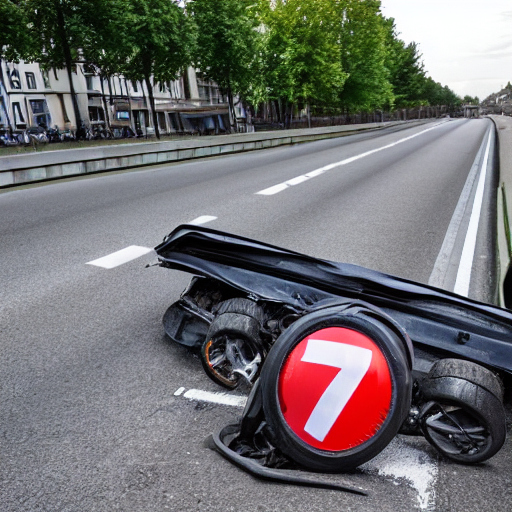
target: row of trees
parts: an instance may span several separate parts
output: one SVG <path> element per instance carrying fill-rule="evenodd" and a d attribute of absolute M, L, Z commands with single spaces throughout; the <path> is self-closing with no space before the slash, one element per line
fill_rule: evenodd
<path fill-rule="evenodd" d="M 0 57 L 12 61 L 20 59 L 36 61 L 44 68 L 66 68 L 72 85 L 72 64 L 77 61 L 86 62 L 105 78 L 122 73 L 127 79 L 145 82 L 154 118 L 153 86 L 177 78 L 188 65 L 195 65 L 207 78 L 216 82 L 228 97 L 233 110 L 233 96 L 239 96 L 247 104 L 255 106 L 263 102 L 274 102 L 282 122 L 290 118 L 291 109 L 315 107 L 339 112 L 368 111 L 426 105 L 454 105 L 462 101 L 453 92 L 426 75 L 416 43 L 405 44 L 399 37 L 393 19 L 383 17 L 378 0 L 149 0 L 0 0 Z M 74 104 L 77 123 L 81 118 L 75 97 Z"/>

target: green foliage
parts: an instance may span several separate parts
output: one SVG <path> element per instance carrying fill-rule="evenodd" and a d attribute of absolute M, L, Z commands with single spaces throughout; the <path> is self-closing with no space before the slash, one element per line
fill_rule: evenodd
<path fill-rule="evenodd" d="M 380 2 L 375 0 L 345 0 L 337 3 L 340 17 L 340 39 L 343 70 L 349 74 L 340 98 L 341 104 L 349 110 L 373 110 L 391 104 L 394 98 L 392 86 L 390 82 L 390 72 L 386 64 L 389 52 L 386 46 L 386 40 L 388 35 L 386 21 L 380 13 Z"/>
<path fill-rule="evenodd" d="M 28 52 L 29 42 L 27 35 L 27 26 L 29 22 L 19 1 L 5 0 L 0 0 L 0 57 L 10 61 L 18 61 L 22 56 Z"/>
<path fill-rule="evenodd" d="M 126 78 L 138 81 L 144 81 L 148 90 L 155 134 L 159 139 L 159 133 L 153 91 L 154 84 L 161 83 L 177 79 L 187 66 L 191 63 L 195 40 L 192 24 L 182 8 L 174 0 L 124 0 L 125 8 L 123 19 L 126 37 L 124 51 L 126 58 L 120 69 Z"/>
<path fill-rule="evenodd" d="M 426 75 L 417 43 L 406 44 L 398 37 L 393 18 L 387 19 L 381 14 L 379 0 L 189 0 L 184 7 L 176 0 L 0 0 L 0 57 L 16 61 L 20 59 L 38 61 L 43 68 L 68 68 L 70 80 L 72 62 L 93 63 L 103 76 L 122 74 L 129 79 L 146 82 L 154 113 L 153 85 L 176 79 L 191 62 L 208 78 L 216 82 L 231 99 L 234 94 L 255 105 L 263 101 L 274 101 L 285 110 L 294 105 L 312 104 L 351 111 L 413 107 L 419 105 L 459 105 L 462 99 Z M 464 98 L 474 103 L 478 98 Z"/>
<path fill-rule="evenodd" d="M 246 95 L 251 88 L 251 84 L 257 79 L 257 59 L 261 38 L 261 34 L 257 31 L 258 21 L 253 11 L 254 2 L 250 0 L 194 0 L 188 3 L 187 7 L 197 27 L 197 46 L 194 55 L 194 64 L 203 74 L 207 78 L 216 82 L 223 91 Z"/>
<path fill-rule="evenodd" d="M 464 104 L 474 105 L 478 105 L 480 102 L 478 97 L 472 97 L 468 95 L 467 95 L 465 96 L 464 96 L 463 100 L 462 100 Z"/>
<path fill-rule="evenodd" d="M 348 76 L 342 69 L 340 47 L 337 41 L 335 12 L 333 10 L 333 2 L 329 0 L 276 0 L 274 8 L 261 8 L 265 46 L 263 55 L 268 95 L 269 99 L 282 99 L 292 103 L 302 100 L 307 101 L 314 100 L 326 102 L 334 102 Z"/>
<path fill-rule="evenodd" d="M 179 75 L 191 62 L 191 55 L 194 44 L 194 35 L 189 18 L 187 18 L 182 8 L 174 0 L 123 0 L 125 10 L 122 18 L 124 27 L 126 61 L 123 66 L 122 71 L 128 79 L 143 81 L 153 75 L 154 83 L 163 82 L 176 79 Z"/>
<path fill-rule="evenodd" d="M 393 18 L 389 18 L 384 21 L 387 31 L 387 41 L 386 43 L 388 54 L 386 61 L 386 65 L 389 71 L 389 79 L 393 89 L 394 99 L 394 105 L 398 108 L 405 108 L 423 103 L 425 99 L 423 96 L 423 88 L 426 78 L 423 65 L 419 51 L 418 45 L 414 42 L 407 45 L 398 37 Z"/>

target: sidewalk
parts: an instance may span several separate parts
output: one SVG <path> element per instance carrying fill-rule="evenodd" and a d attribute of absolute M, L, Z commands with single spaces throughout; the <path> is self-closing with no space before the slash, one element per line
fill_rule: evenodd
<path fill-rule="evenodd" d="M 495 124 L 499 146 L 499 163 L 500 171 L 497 204 L 498 209 L 497 214 L 498 236 L 499 267 L 500 299 L 500 306 L 505 307 L 512 308 L 512 269 L 511 265 L 512 255 L 512 238 L 511 234 L 512 222 L 512 117 L 505 116 L 491 115 L 490 117 Z"/>

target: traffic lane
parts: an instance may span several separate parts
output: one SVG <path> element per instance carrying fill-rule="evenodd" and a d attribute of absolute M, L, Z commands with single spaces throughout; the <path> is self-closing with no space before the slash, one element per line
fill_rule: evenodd
<path fill-rule="evenodd" d="M 162 307 L 162 303 L 169 299 L 168 293 L 174 300 L 183 286 L 176 287 L 176 273 L 159 269 L 151 269 L 145 272 L 158 272 L 158 284 L 152 283 L 151 290 L 154 294 L 164 282 L 168 282 L 168 287 L 164 285 L 161 289 L 162 296 L 160 296 L 154 314 L 150 314 L 150 310 L 137 305 L 150 305 L 152 294 L 140 293 L 144 288 L 136 278 L 140 271 L 139 262 L 133 262 L 126 267 L 114 272 L 124 283 L 117 283 L 111 290 L 105 283 L 109 274 L 97 269 L 96 275 L 93 268 L 90 276 L 97 275 L 97 281 L 92 288 L 97 291 L 87 294 L 87 282 L 80 287 L 80 301 L 75 300 L 76 290 L 71 290 L 68 295 L 56 293 L 45 297 L 45 303 L 39 307 L 21 314 L 17 325 L 23 332 L 24 320 L 31 319 L 36 324 L 33 328 L 36 334 L 32 348 L 28 347 L 28 357 L 36 348 L 37 340 L 50 340 L 53 346 L 44 356 L 39 353 L 34 364 L 23 365 L 27 374 L 17 379 L 23 383 L 32 375 L 38 378 L 30 388 L 44 387 L 48 375 L 64 376 L 64 382 L 66 377 L 70 378 L 77 377 L 78 392 L 83 389 L 87 391 L 86 396 L 90 396 L 99 403 L 98 410 L 105 401 L 112 406 L 115 415 L 119 411 L 115 410 L 115 404 L 107 399 L 118 395 L 123 397 L 121 386 L 131 390 L 130 383 L 134 382 L 140 385 L 140 393 L 147 393 L 151 396 L 151 390 L 146 390 L 147 371 L 135 372 L 135 378 L 128 382 L 126 378 L 132 375 L 128 374 L 121 375 L 125 364 L 116 364 L 118 356 L 114 348 L 120 346 L 123 353 L 123 348 L 132 346 L 126 341 L 136 337 L 140 340 L 144 340 L 143 329 L 139 332 L 134 326 L 152 326 L 157 322 L 160 328 L 160 320 L 163 309 L 162 308 L 157 316 L 156 310 Z M 88 413 L 91 408 L 91 402 L 86 402 L 74 418 L 75 428 L 66 427 L 77 436 L 71 438 L 84 448 L 86 454 L 93 450 L 87 442 L 88 438 L 87 429 L 82 430 L 83 419 L 81 413 L 88 419 Z M 65 371 L 68 360 L 64 364 L 64 370 L 58 365 L 53 366 L 53 362 L 57 361 L 63 345 L 69 347 L 64 356 L 72 359 L 71 354 L 75 354 L 79 361 L 85 360 L 84 374 L 73 372 L 68 376 Z M 100 384 L 102 380 L 96 379 L 98 373 L 88 362 L 95 357 L 87 359 L 89 353 L 102 357 L 102 361 L 107 365 L 109 373 L 103 376 L 103 381 L 107 379 L 108 383 L 104 390 Z M 121 428 L 112 417 L 107 415 L 100 427 L 93 422 L 92 428 L 96 428 L 104 436 Z M 50 406 L 41 412 L 49 415 L 53 411 L 57 411 L 60 400 L 58 393 L 62 379 L 58 379 L 50 386 L 49 395 L 56 393 L 57 398 L 54 404 L 50 402 Z M 47 436 L 51 439 L 52 430 L 58 433 L 60 424 L 55 427 L 54 421 L 43 414 L 41 424 L 48 427 Z M 99 455 L 94 451 L 91 462 L 86 455 L 80 462 L 85 462 L 88 470 L 96 468 L 95 464 Z M 94 329 L 89 333 L 81 335 L 76 335 L 76 331 L 80 332 L 81 321 L 91 325 Z M 70 335 L 61 337 L 57 334 L 61 331 L 54 326 L 65 325 L 69 320 L 69 324 L 65 331 Z M 63 453 L 57 450 L 59 454 L 59 459 L 66 456 L 73 460 L 77 457 L 75 451 Z M 19 344 L 13 348 L 12 353 L 24 345 L 24 338 L 18 338 Z M 49 315 L 50 308 L 54 308 L 56 312 L 62 313 L 62 316 Z M 149 440 L 143 446 L 158 444 L 158 435 L 155 441 Z M 108 349 L 106 353 L 102 351 L 102 345 L 107 339 Z M 147 411 L 136 405 L 136 410 L 139 415 Z M 43 394 L 41 404 L 49 403 L 47 396 Z M 47 468 L 44 465 L 45 475 L 49 475 L 46 481 L 52 481 L 51 474 L 46 472 Z M 135 361 L 127 361 L 126 367 L 136 366 Z M 131 434 L 127 433 L 130 447 L 139 439 L 131 442 Z M 144 453 L 130 452 L 131 456 L 137 456 L 142 457 Z M 91 383 L 96 383 L 96 387 L 86 380 L 89 374 L 90 369 Z M 215 408 L 213 412 L 213 418 L 217 418 L 219 413 Z M 85 489 L 77 488 L 78 495 L 82 495 Z M 178 368 L 185 366 L 178 357 Z M 42 451 L 45 454 L 48 449 L 43 442 Z M 44 330 L 41 325 L 50 325 L 51 329 Z M 36 411 L 38 402 L 35 398 L 33 405 Z M 132 304 L 133 297 L 138 297 L 137 303 Z M 200 369 L 200 378 L 207 380 Z M 112 448 L 106 439 L 107 451 Z M 407 487 L 404 492 L 407 498 L 407 493 L 412 493 Z M 22 424 L 16 431 L 24 432 Z M 133 391 L 130 396 L 134 396 L 137 403 L 137 395 Z M 165 272 L 168 278 L 161 277 L 161 272 Z M 74 366 L 71 360 L 70 367 L 74 370 L 78 363 Z M 413 501 L 405 500 L 406 504 L 415 503 L 414 498 Z M 113 358 L 108 357 L 108 352 L 113 352 Z M 129 295 L 125 294 L 122 290 L 130 290 Z M 129 420 L 125 422 L 121 421 L 122 425 L 129 424 Z M 161 359 L 163 354 L 159 353 L 157 359 Z M 101 326 L 106 326 L 105 331 L 101 331 Z M 77 402 L 78 402 L 81 395 L 77 393 Z M 126 455 L 126 446 L 123 446 L 125 457 Z M 126 332 L 121 328 L 126 324 Z M 198 429 L 202 429 L 200 419 Z M 143 322 L 147 315 L 148 323 Z M 30 416 L 22 415 L 25 420 Z M 116 474 L 113 478 L 117 478 L 120 474 Z M 85 439 L 84 444 L 79 441 Z M 209 497 L 203 499 L 204 503 Z M 145 359 L 141 358 L 144 365 Z M 126 470 L 126 465 L 121 467 Z M 216 501 L 214 506 L 219 506 Z M 95 280 L 95 276 L 89 278 Z M 31 426 L 35 428 L 33 424 L 29 422 Z M 168 464 L 174 464 L 173 460 Z M 125 316 L 121 315 L 124 310 Z M 112 334 L 113 327 L 115 335 Z M 158 366 L 157 361 L 153 363 Z M 401 498 L 405 499 L 402 493 Z M 40 324 L 36 320 L 41 320 Z M 78 453 L 82 453 L 79 448 Z M 151 474 L 146 477 L 151 478 Z M 398 497 L 395 493 L 394 498 Z M 55 448 L 51 447 L 50 451 Z M 195 381 L 192 385 L 196 385 Z"/>
<path fill-rule="evenodd" d="M 222 209 L 218 220 L 210 225 L 223 229 L 326 259 L 352 263 L 427 283 L 453 213 L 487 124 L 483 123 L 466 123 L 457 130 L 421 146 L 413 154 L 405 144 L 328 172 L 316 178 L 289 188 L 275 195 L 232 199 L 226 206 L 239 212 L 235 217 Z"/>
<path fill-rule="evenodd" d="M 5 450 L 4 481 L 16 482 L 14 497 L 18 506 L 8 510 L 29 510 L 35 502 L 47 504 L 49 510 L 59 510 L 57 505 L 65 500 L 70 509 L 129 510 L 161 510 L 165 504 L 176 510 L 193 510 L 196 504 L 207 510 L 234 509 L 258 510 L 258 505 L 270 510 L 330 510 L 336 504 L 359 510 L 383 509 L 408 511 L 420 509 L 417 489 L 407 481 L 422 467 L 430 467 L 437 458 L 433 449 L 422 439 L 399 437 L 399 450 L 392 450 L 384 465 L 375 464 L 349 475 L 326 476 L 337 483 L 360 486 L 370 491 L 370 498 L 362 498 L 328 491 L 310 490 L 258 482 L 205 448 L 202 443 L 206 435 L 239 418 L 241 409 L 192 402 L 174 394 L 180 387 L 220 391 L 205 375 L 198 359 L 163 336 L 161 317 L 165 309 L 189 280 L 181 273 L 158 268 L 143 270 L 135 261 L 111 271 L 99 269 L 77 303 L 72 296 L 51 296 L 52 307 L 22 307 L 18 317 L 9 316 L 13 330 L 7 333 L 21 367 L 15 375 L 7 374 L 5 381 L 16 384 L 16 395 L 3 402 L 3 430 L 9 449 Z M 447 463 L 439 472 L 435 497 L 441 503 L 457 503 L 470 508 L 476 495 L 499 511 L 503 501 L 498 489 L 509 477 L 506 469 L 510 463 L 510 437 L 500 454 L 484 465 L 461 470 L 459 465 Z M 462 473 L 474 492 L 460 496 Z M 412 460 L 406 446 L 418 455 Z M 23 495 L 27 508 L 19 506 Z M 459 493 L 456 502 L 451 493 Z"/>
<path fill-rule="evenodd" d="M 356 155 L 425 130 L 422 125 L 398 132 L 388 129 L 336 139 L 332 139 L 285 147 L 173 164 L 165 164 L 131 172 L 106 174 L 50 183 L 18 189 L 8 189 L 0 192 L 0 235 L 5 236 L 31 227 L 38 228 L 71 217 L 80 217 L 89 213 L 101 211 L 122 203 L 130 203 L 167 193 L 172 194 L 178 191 L 187 191 L 190 187 L 225 178 L 232 188 L 227 188 L 228 192 L 242 192 L 247 184 L 258 187 L 277 180 L 292 179 L 297 171 L 306 172 L 339 159 Z M 458 121 L 453 124 L 444 122 L 444 131 L 462 121 Z M 437 136 L 443 135 L 436 129 Z"/>
<path fill-rule="evenodd" d="M 271 511 L 277 502 L 281 510 L 325 510 L 340 500 L 361 510 L 371 510 L 374 505 L 355 497 L 260 483 L 243 473 L 203 446 L 202 442 L 209 433 L 236 419 L 242 410 L 212 405 L 201 405 L 173 395 L 181 387 L 220 391 L 203 373 L 199 360 L 181 347 L 169 342 L 163 335 L 161 321 L 162 312 L 186 282 L 176 273 L 155 268 L 142 272 L 136 261 L 112 271 L 97 270 L 97 275 L 82 285 L 79 298 L 55 292 L 47 296 L 48 306 L 26 303 L 0 314 L 0 323 L 6 326 L 2 374 L 9 387 L 2 391 L 2 412 L 3 451 L 2 480 L 9 483 L 4 502 L 5 510 L 32 510 L 38 507 L 48 510 L 162 510 L 162 505 L 171 505 L 173 510 L 194 510 L 199 503 L 204 510 L 239 510 L 243 502 L 248 511 L 263 505 Z M 358 474 L 350 478 L 350 485 L 366 485 L 374 479 Z M 392 484 L 376 477 L 372 486 L 388 494 Z M 347 481 L 348 476 L 331 476 L 337 482 Z M 406 487 L 400 499 L 414 494 Z M 162 279 L 161 272 L 167 272 L 169 279 Z"/>
<path fill-rule="evenodd" d="M 203 214 L 215 215 L 222 219 L 231 218 L 234 211 L 239 212 L 235 217 L 243 220 L 241 233 L 266 240 L 270 233 L 266 230 L 248 232 L 246 228 L 257 223 L 254 219 L 271 211 L 275 219 L 274 201 L 253 194 L 261 187 L 335 161 L 343 150 L 343 156 L 364 152 L 370 142 L 382 146 L 382 138 L 396 137 L 398 134 L 386 134 L 373 140 L 365 139 L 356 143 L 347 143 L 341 148 L 327 148 L 320 144 L 321 152 L 315 152 L 316 143 L 301 147 L 238 156 L 183 164 L 174 168 L 157 168 L 152 170 L 47 186 L 0 196 L 0 207 L 3 213 L 1 260 L 10 263 L 2 267 L 3 280 L 12 292 L 19 295 L 22 289 L 29 290 L 33 284 L 52 286 L 70 277 L 83 260 L 89 261 L 132 244 L 153 246 L 174 226 Z M 363 169 L 370 168 L 366 158 L 354 164 L 330 171 L 331 175 L 354 175 L 353 166 L 357 165 L 364 170 L 356 173 L 362 181 L 389 161 L 403 158 L 403 151 L 409 154 L 430 140 L 443 140 L 457 127 L 468 124 L 456 122 L 443 125 L 406 143 L 368 157 L 379 163 L 368 172 Z M 300 217 L 295 214 L 297 208 L 295 204 L 288 204 L 290 213 L 277 212 L 285 226 L 296 226 L 298 218 L 306 217 L 299 211 Z M 280 226 L 273 226 L 272 233 L 285 234 Z M 332 193 L 322 197 L 314 208 L 328 200 Z M 289 239 L 280 236 L 271 240 L 278 244 Z M 346 255 L 335 253 L 332 259 L 342 259 Z M 289 158 L 286 165 L 280 160 L 285 155 Z M 306 156 L 303 149 L 309 149 L 313 152 Z M 325 181 L 324 175 L 312 181 Z M 268 165 L 269 161 L 277 160 L 279 164 Z M 249 220 L 244 217 L 247 211 L 251 212 Z M 225 166 L 230 172 L 218 171 Z M 68 270 L 68 263 L 76 266 Z M 310 250 L 317 251 L 316 243 Z"/>

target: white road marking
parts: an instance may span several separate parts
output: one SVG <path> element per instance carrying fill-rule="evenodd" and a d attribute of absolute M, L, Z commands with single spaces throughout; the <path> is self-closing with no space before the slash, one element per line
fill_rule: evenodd
<path fill-rule="evenodd" d="M 415 441 L 407 436 L 397 436 L 392 441 L 383 451 L 370 461 L 360 466 L 364 472 L 375 473 L 379 475 L 393 478 L 398 486 L 404 479 L 415 489 L 420 509 L 425 510 L 435 501 L 435 485 L 438 475 L 438 466 L 436 460 L 430 457 L 428 453 L 420 447 L 411 446 Z M 235 395 L 219 392 L 211 392 L 195 389 L 191 389 L 183 394 L 185 388 L 181 387 L 173 394 L 195 401 L 208 402 L 223 405 L 238 407 L 245 407 L 247 396 Z"/>
<path fill-rule="evenodd" d="M 290 187 L 304 182 L 314 177 L 318 176 L 331 169 L 348 164 L 365 157 L 381 151 L 390 148 L 419 136 L 432 130 L 445 123 L 446 121 L 434 125 L 431 127 L 420 132 L 387 145 L 331 164 L 329 164 L 323 167 L 309 172 L 268 188 L 261 190 L 254 194 L 261 195 L 274 195 Z"/>
<path fill-rule="evenodd" d="M 183 394 L 183 397 L 191 400 L 207 402 L 237 407 L 245 407 L 245 405 L 248 397 L 240 395 L 232 395 L 220 392 L 211 392 L 195 389 L 190 389 Z M 175 393 L 176 394 L 183 388 L 179 388 Z"/>
<path fill-rule="evenodd" d="M 466 210 L 469 210 L 469 206 L 471 198 L 471 193 L 479 175 L 480 165 L 485 149 L 486 141 L 484 139 L 475 158 L 458 201 L 457 205 L 453 214 L 442 245 L 438 255 L 428 282 L 429 285 L 439 288 L 449 290 L 453 290 L 453 283 L 450 271 L 451 266 L 450 262 L 455 249 L 458 234 L 463 222 Z"/>
<path fill-rule="evenodd" d="M 111 254 L 89 262 L 87 264 L 101 267 L 107 269 L 111 269 L 121 265 L 138 258 L 154 250 L 153 249 L 134 245 L 135 246 L 130 246 Z"/>
<path fill-rule="evenodd" d="M 204 215 L 198 217 L 187 224 L 197 225 L 201 225 L 212 221 L 217 219 L 217 216 Z"/>
<path fill-rule="evenodd" d="M 469 293 L 469 289 L 474 256 L 476 247 L 477 236 L 480 217 L 483 201 L 489 154 L 492 135 L 492 131 L 490 129 L 486 148 L 476 191 L 468 228 L 465 239 L 460 262 L 454 287 L 454 292 L 467 297 Z"/>
<path fill-rule="evenodd" d="M 86 263 L 86 264 L 101 267 L 107 269 L 111 269 L 129 262 L 142 256 L 154 250 L 151 248 L 133 245 L 108 255 Z M 187 224 L 200 225 L 217 219 L 217 217 L 208 215 L 204 215 L 196 218 Z"/>
<path fill-rule="evenodd" d="M 439 472 L 437 461 L 431 457 L 421 446 L 417 448 L 410 444 L 416 442 L 410 437 L 396 436 L 384 450 L 373 459 L 361 466 L 361 470 L 393 478 L 398 486 L 404 479 L 417 493 L 418 504 L 421 510 L 433 510 L 432 506 L 435 504 L 435 486 Z"/>

